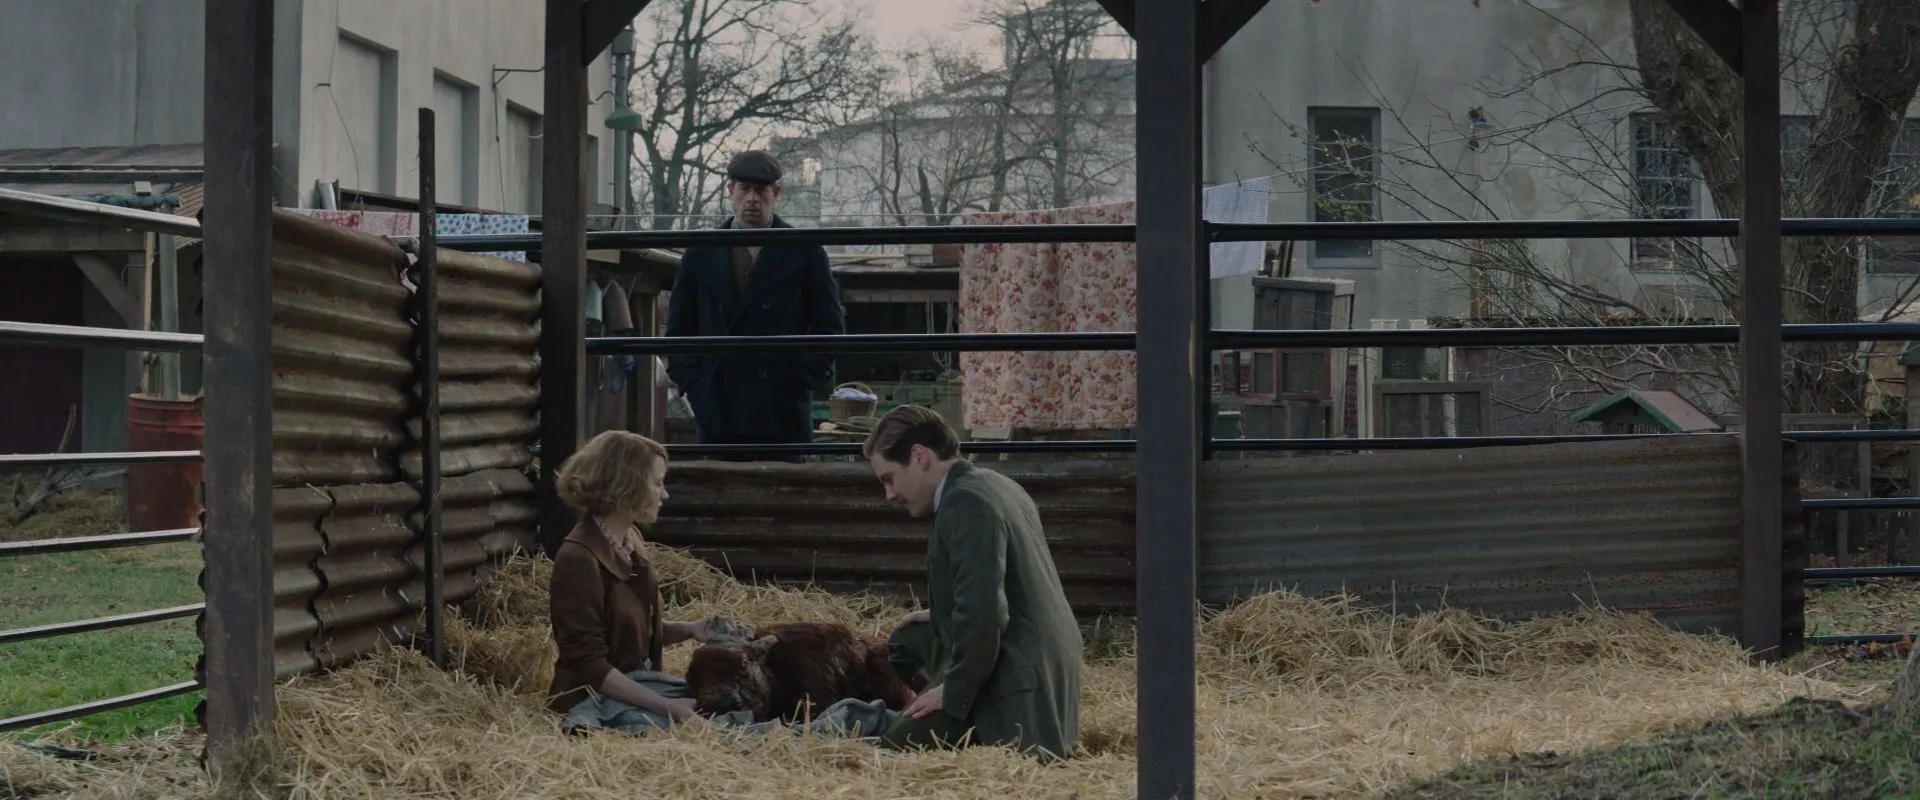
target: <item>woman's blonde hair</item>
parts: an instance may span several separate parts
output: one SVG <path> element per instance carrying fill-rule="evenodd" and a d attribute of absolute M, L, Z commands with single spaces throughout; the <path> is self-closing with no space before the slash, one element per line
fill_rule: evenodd
<path fill-rule="evenodd" d="M 556 488 L 562 501 L 575 508 L 591 514 L 637 513 L 653 499 L 653 489 L 650 480 L 656 469 L 664 469 L 668 459 L 667 451 L 655 440 L 627 431 L 610 430 L 597 435 L 561 464 L 556 475 Z"/>

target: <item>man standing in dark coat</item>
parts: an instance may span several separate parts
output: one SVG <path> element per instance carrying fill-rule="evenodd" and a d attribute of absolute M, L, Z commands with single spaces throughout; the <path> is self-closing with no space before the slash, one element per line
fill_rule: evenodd
<path fill-rule="evenodd" d="M 762 247 L 696 247 L 684 252 L 670 293 L 666 336 L 743 336 L 845 334 L 844 310 L 825 250 L 817 245 L 778 245 Z M 760 444 L 811 442 L 811 394 L 831 381 L 833 358 L 827 355 L 771 352 L 727 355 L 686 355 L 669 358 L 668 375 L 687 397 L 693 415 L 699 444 Z M 725 179 L 735 215 L 721 224 L 721 228 L 792 228 L 773 212 L 781 190 L 781 169 L 771 154 L 756 150 L 741 153 L 729 163 Z"/>

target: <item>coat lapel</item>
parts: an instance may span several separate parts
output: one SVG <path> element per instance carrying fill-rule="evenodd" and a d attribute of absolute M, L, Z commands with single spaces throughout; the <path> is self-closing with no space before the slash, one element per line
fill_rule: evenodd
<path fill-rule="evenodd" d="M 730 318 L 737 323 L 739 317 L 760 300 L 763 295 L 801 265 L 801 260 L 789 257 L 789 249 L 781 247 L 763 247 L 752 269 L 747 284 L 743 287 Z M 771 228 L 789 228 L 793 227 L 775 214 Z M 728 266 L 731 270 L 731 258 L 729 254 Z M 731 218 L 727 224 L 731 226 Z"/>
<path fill-rule="evenodd" d="M 611 546 L 595 521 L 590 516 L 580 521 L 566 538 L 585 547 L 606 571 L 620 581 L 626 581 L 632 574 L 632 567 L 623 563 L 612 551 Z"/>

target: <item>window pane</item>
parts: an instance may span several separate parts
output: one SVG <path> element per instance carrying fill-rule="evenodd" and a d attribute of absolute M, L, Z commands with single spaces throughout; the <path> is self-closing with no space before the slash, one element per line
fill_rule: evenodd
<path fill-rule="evenodd" d="M 1378 220 L 1376 137 L 1377 111 L 1369 109 L 1309 109 L 1309 122 L 1312 138 L 1310 174 L 1312 206 L 1311 219 L 1317 222 L 1362 222 Z M 1374 256 L 1373 242 L 1339 241 L 1314 242 L 1312 252 L 1315 259 L 1366 260 Z"/>

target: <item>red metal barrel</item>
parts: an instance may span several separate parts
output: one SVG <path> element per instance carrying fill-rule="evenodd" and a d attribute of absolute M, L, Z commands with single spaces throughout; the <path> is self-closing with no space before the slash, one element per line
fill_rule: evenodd
<path fill-rule="evenodd" d="M 199 528 L 201 465 L 199 461 L 128 466 L 127 501 L 130 531 L 142 531 Z M 129 395 L 128 416 L 129 451 L 199 450 L 202 446 L 203 426 L 198 399 L 165 400 L 154 396 Z"/>

